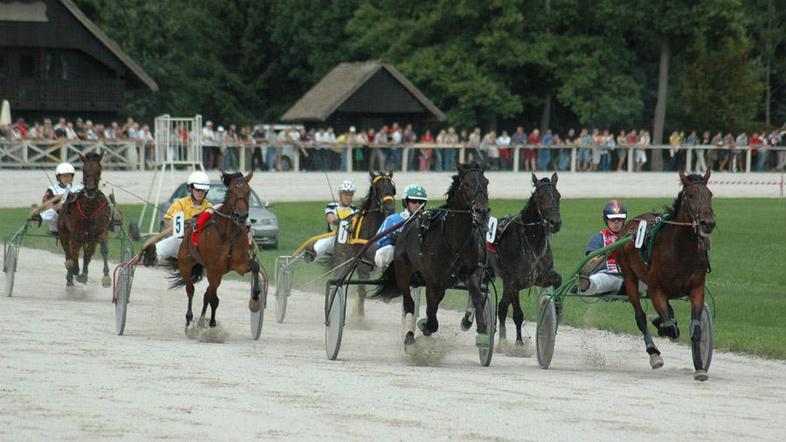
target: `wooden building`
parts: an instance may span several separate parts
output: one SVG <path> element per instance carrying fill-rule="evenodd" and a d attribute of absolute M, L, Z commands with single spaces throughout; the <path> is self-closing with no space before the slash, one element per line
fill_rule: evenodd
<path fill-rule="evenodd" d="M 377 129 L 383 125 L 397 122 L 402 125 L 410 123 L 417 129 L 429 124 L 445 121 L 446 117 L 432 102 L 392 65 L 380 60 L 354 63 L 341 63 L 328 73 L 282 116 L 281 121 L 319 127 L 332 126 L 339 133 L 345 132 L 351 124 L 360 130 L 370 128 Z"/>
<path fill-rule="evenodd" d="M 158 85 L 70 0 L 0 0 L 0 99 L 9 99 L 14 118 L 21 117 L 32 119 L 63 116 L 67 118 L 85 117 L 103 121 L 114 119 L 123 105 L 126 91 L 139 90 L 158 91 Z"/>

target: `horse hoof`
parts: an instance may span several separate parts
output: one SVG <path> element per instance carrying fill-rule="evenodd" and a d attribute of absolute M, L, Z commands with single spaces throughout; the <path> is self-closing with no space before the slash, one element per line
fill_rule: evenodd
<path fill-rule="evenodd" d="M 694 374 L 694 380 L 701 382 L 707 381 L 708 379 L 708 375 L 706 371 L 704 370 L 696 370 Z"/>
<path fill-rule="evenodd" d="M 73 287 L 74 285 L 73 281 L 67 281 L 66 286 L 67 287 Z"/>
<path fill-rule="evenodd" d="M 249 310 L 254 313 L 255 313 L 259 312 L 261 303 L 259 299 L 254 300 L 253 298 L 249 300 Z"/>
<path fill-rule="evenodd" d="M 662 368 L 664 364 L 663 360 L 661 356 L 654 353 L 650 355 L 650 360 L 651 368 L 653 369 L 657 369 Z"/>
<path fill-rule="evenodd" d="M 408 332 L 405 337 L 404 343 L 405 347 L 408 346 L 414 345 L 415 342 L 414 333 L 410 332 Z"/>
<path fill-rule="evenodd" d="M 106 288 L 111 287 L 112 283 L 112 281 L 110 277 L 109 276 L 105 276 L 103 277 L 102 278 L 102 286 Z"/>
<path fill-rule="evenodd" d="M 478 333 L 476 336 L 476 347 L 481 348 L 489 348 L 490 346 L 490 338 L 488 334 L 482 333 Z"/>
<path fill-rule="evenodd" d="M 209 323 L 209 327 L 211 328 L 215 328 L 216 326 L 216 322 L 215 320 L 211 320 Z"/>
<path fill-rule="evenodd" d="M 472 321 L 468 320 L 466 316 L 463 318 L 462 318 L 460 326 L 462 330 L 463 331 L 469 331 L 472 326 Z"/>
<path fill-rule="evenodd" d="M 428 329 L 427 324 L 427 318 L 422 318 L 417 321 L 417 326 L 424 336 L 430 336 L 432 332 Z"/>
<path fill-rule="evenodd" d="M 87 275 L 78 275 L 76 278 L 77 282 L 84 284 L 87 283 Z"/>

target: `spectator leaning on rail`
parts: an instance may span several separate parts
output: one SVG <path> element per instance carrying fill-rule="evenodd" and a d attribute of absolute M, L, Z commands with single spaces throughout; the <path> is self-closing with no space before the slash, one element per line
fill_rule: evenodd
<path fill-rule="evenodd" d="M 585 272 L 580 273 L 578 277 L 578 295 L 590 295 L 611 292 L 616 293 L 622 285 L 623 281 L 621 270 L 617 261 L 616 253 L 612 253 L 602 264 L 597 257 L 584 267 L 592 270 L 590 275 Z M 585 256 L 597 250 L 610 245 L 617 240 L 627 217 L 627 209 L 619 200 L 612 200 L 603 205 L 602 214 L 605 228 L 592 236 L 587 246 Z"/>
<path fill-rule="evenodd" d="M 353 215 L 359 211 L 352 203 L 356 189 L 354 183 L 349 180 L 345 180 L 338 186 L 339 202 L 331 202 L 326 205 L 324 212 L 327 225 L 327 232 L 334 232 L 338 223 L 342 220 Z M 335 242 L 335 234 L 326 238 L 322 238 L 318 240 L 304 249 L 304 260 L 310 262 L 328 255 L 332 252 Z"/>
<path fill-rule="evenodd" d="M 187 187 L 188 195 L 173 202 L 164 216 L 166 227 L 171 226 L 176 213 L 182 212 L 186 221 L 197 223 L 195 230 L 201 230 L 206 217 L 199 216 L 205 213 L 212 213 L 212 205 L 206 198 L 210 188 L 210 181 L 208 175 L 201 171 L 192 172 L 187 181 Z M 182 239 L 174 236 L 169 236 L 144 250 L 143 265 L 149 266 L 161 263 L 170 258 L 176 258 L 179 250 Z"/>
<path fill-rule="evenodd" d="M 411 184 L 405 188 L 402 199 L 403 211 L 399 213 L 395 213 L 388 216 L 378 230 L 377 234 L 381 233 L 399 223 L 409 218 L 412 214 L 419 213 L 422 207 L 426 204 L 428 199 L 426 191 L 422 186 L 415 184 Z M 394 247 L 397 235 L 402 231 L 403 225 L 397 229 L 378 239 L 376 243 L 377 248 L 374 255 L 374 262 L 378 269 L 385 269 L 392 262 L 394 255 Z"/>
<path fill-rule="evenodd" d="M 73 184 L 75 172 L 74 166 L 67 162 L 63 162 L 56 167 L 55 174 L 56 182 L 45 191 L 42 200 L 42 204 L 59 195 L 63 196 L 60 200 L 49 208 L 41 212 L 38 216 L 32 219 L 38 219 L 47 224 L 50 234 L 56 236 L 58 233 L 58 223 L 59 213 L 65 201 L 70 193 L 82 190 L 83 186 L 79 184 Z"/>

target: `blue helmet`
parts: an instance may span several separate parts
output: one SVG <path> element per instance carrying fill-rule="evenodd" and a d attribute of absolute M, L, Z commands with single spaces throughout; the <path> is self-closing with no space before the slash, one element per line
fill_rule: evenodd
<path fill-rule="evenodd" d="M 625 206 L 620 201 L 615 199 L 607 202 L 604 206 L 602 211 L 604 224 L 608 219 L 623 219 L 623 220 L 627 218 L 627 210 Z"/>

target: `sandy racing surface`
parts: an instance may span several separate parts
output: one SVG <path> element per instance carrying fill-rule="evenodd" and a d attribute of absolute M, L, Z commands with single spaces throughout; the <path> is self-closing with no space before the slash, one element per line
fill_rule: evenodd
<path fill-rule="evenodd" d="M 0 440 L 127 439 L 269 440 L 274 439 L 388 440 L 417 439 L 496 440 L 739 440 L 785 440 L 786 428 L 786 363 L 716 352 L 705 384 L 693 381 L 690 348 L 658 339 L 666 367 L 651 371 L 640 337 L 614 335 L 601 331 L 560 328 L 551 369 L 538 369 L 536 358 L 515 358 L 496 353 L 490 368 L 480 368 L 473 334 L 459 332 L 459 312 L 441 311 L 439 338 L 420 338 L 418 358 L 403 355 L 400 333 L 399 304 L 368 303 L 365 323 L 348 325 L 338 362 L 325 359 L 322 295 L 293 292 L 285 324 L 277 324 L 271 296 L 260 341 L 250 340 L 247 285 L 235 280 L 220 287 L 219 330 L 211 337 L 224 343 L 207 343 L 184 336 L 185 292 L 166 290 L 163 270 L 137 269 L 125 336 L 115 335 L 111 290 L 100 287 L 100 264 L 93 262 L 89 284 L 66 294 L 61 255 L 22 248 L 14 297 L 0 297 Z M 201 307 L 202 282 L 197 288 L 195 308 Z"/>

